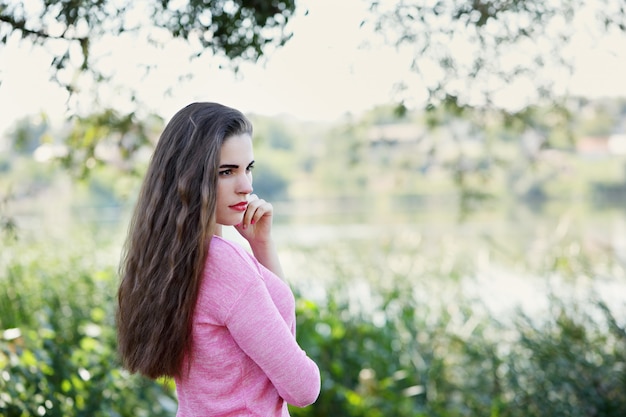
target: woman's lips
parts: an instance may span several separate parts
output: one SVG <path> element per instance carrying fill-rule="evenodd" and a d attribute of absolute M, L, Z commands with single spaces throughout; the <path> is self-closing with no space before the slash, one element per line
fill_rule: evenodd
<path fill-rule="evenodd" d="M 231 209 L 242 212 L 246 210 L 247 208 L 247 202 L 242 202 L 237 204 L 229 206 Z"/>

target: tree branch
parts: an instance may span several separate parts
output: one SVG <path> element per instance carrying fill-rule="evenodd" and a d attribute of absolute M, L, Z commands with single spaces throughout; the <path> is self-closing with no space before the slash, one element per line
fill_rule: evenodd
<path fill-rule="evenodd" d="M 18 30 L 27 36 L 33 36 L 40 39 L 60 39 L 68 41 L 73 41 L 84 42 L 85 38 L 83 37 L 68 37 L 64 35 L 58 36 L 51 35 L 45 31 L 39 30 L 30 29 L 26 27 L 26 21 L 22 19 L 17 21 L 13 16 L 11 16 L 0 14 L 0 22 L 7 23 L 12 26 L 13 30 Z"/>

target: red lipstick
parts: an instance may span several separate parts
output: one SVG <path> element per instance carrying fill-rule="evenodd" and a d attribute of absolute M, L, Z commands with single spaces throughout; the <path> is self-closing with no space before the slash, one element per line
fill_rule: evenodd
<path fill-rule="evenodd" d="M 241 202 L 234 205 L 229 206 L 231 209 L 242 212 L 246 210 L 247 208 L 247 202 Z"/>

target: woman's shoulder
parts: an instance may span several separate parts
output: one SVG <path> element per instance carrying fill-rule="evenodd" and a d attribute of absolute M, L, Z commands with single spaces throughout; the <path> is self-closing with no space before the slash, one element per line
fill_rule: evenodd
<path fill-rule="evenodd" d="M 219 250 L 229 252 L 238 253 L 245 250 L 241 245 L 233 241 L 224 238 L 220 236 L 214 235 L 211 240 L 210 245 L 210 250 Z"/>
<path fill-rule="evenodd" d="M 218 236 L 214 236 L 211 241 L 209 248 L 209 252 L 207 262 L 208 269 L 218 269 L 223 273 L 239 273 L 246 270 L 251 270 L 255 272 L 259 272 L 258 264 L 252 255 L 236 242 L 231 241 Z"/>
<path fill-rule="evenodd" d="M 199 311 L 206 317 L 217 317 L 217 322 L 223 322 L 233 304 L 250 288 L 260 282 L 260 274 L 252 256 L 238 243 L 218 237 L 213 237 L 210 244 L 199 295 Z"/>
<path fill-rule="evenodd" d="M 244 248 L 243 246 L 238 243 L 224 238 L 219 236 L 213 236 L 210 243 L 209 250 L 209 255 L 214 254 L 222 256 L 227 255 L 233 256 L 235 260 L 236 259 L 241 258 L 247 261 L 251 256 Z"/>

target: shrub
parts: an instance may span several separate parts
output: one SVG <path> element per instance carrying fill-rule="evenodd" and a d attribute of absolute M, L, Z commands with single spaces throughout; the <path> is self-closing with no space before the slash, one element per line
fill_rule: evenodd
<path fill-rule="evenodd" d="M 524 417 L 533 416 L 616 417 L 626 415 L 626 332 L 603 302 L 571 305 L 552 299 L 550 315 L 533 320 L 521 313 L 516 315 L 514 326 L 508 328 L 494 318 L 482 314 L 479 307 L 459 297 L 457 304 L 435 308 L 420 305 L 411 300 L 409 287 L 387 294 L 381 306 L 374 306 L 370 316 L 348 314 L 350 308 L 339 294 L 346 294 L 349 288 L 328 292 L 329 302 L 324 305 L 300 300 L 298 308 L 300 342 L 319 365 L 322 372 L 322 392 L 316 404 L 304 409 L 292 409 L 292 415 L 302 417 L 335 415 L 376 417 L 381 416 L 493 416 Z M 375 315 L 385 312 L 382 323 Z"/>
<path fill-rule="evenodd" d="M 117 360 L 114 324 L 114 299 L 116 292 L 116 278 L 113 268 L 94 265 L 89 258 L 73 257 L 58 259 L 45 247 L 16 247 L 3 251 L 3 262 L 0 279 L 0 329 L 4 329 L 0 341 L 0 415 L 7 416 L 159 416 L 171 415 L 175 405 L 170 387 L 129 374 L 121 369 Z"/>
<path fill-rule="evenodd" d="M 322 376 L 322 390 L 317 403 L 303 409 L 291 407 L 293 417 L 337 416 L 354 417 L 447 417 L 478 416 L 503 417 L 561 416 L 586 417 L 598 416 L 617 417 L 626 415 L 626 330 L 609 307 L 601 302 L 567 300 L 553 296 L 546 314 L 530 317 L 518 312 L 506 326 L 478 303 L 465 297 L 454 284 L 438 292 L 424 282 L 443 282 L 446 275 L 415 283 L 407 279 L 385 279 L 356 283 L 363 277 L 352 274 L 351 265 L 337 259 L 326 265 L 338 275 L 324 286 L 323 295 L 316 302 L 297 294 L 298 341 L 319 365 Z M 0 254 L 0 415 L 9 417 L 38 415 L 59 416 L 173 416 L 177 410 L 172 382 L 152 381 L 122 371 L 116 355 L 114 312 L 117 279 L 112 259 L 107 259 L 105 251 L 83 243 L 57 252 L 39 244 L 11 241 Z"/>

